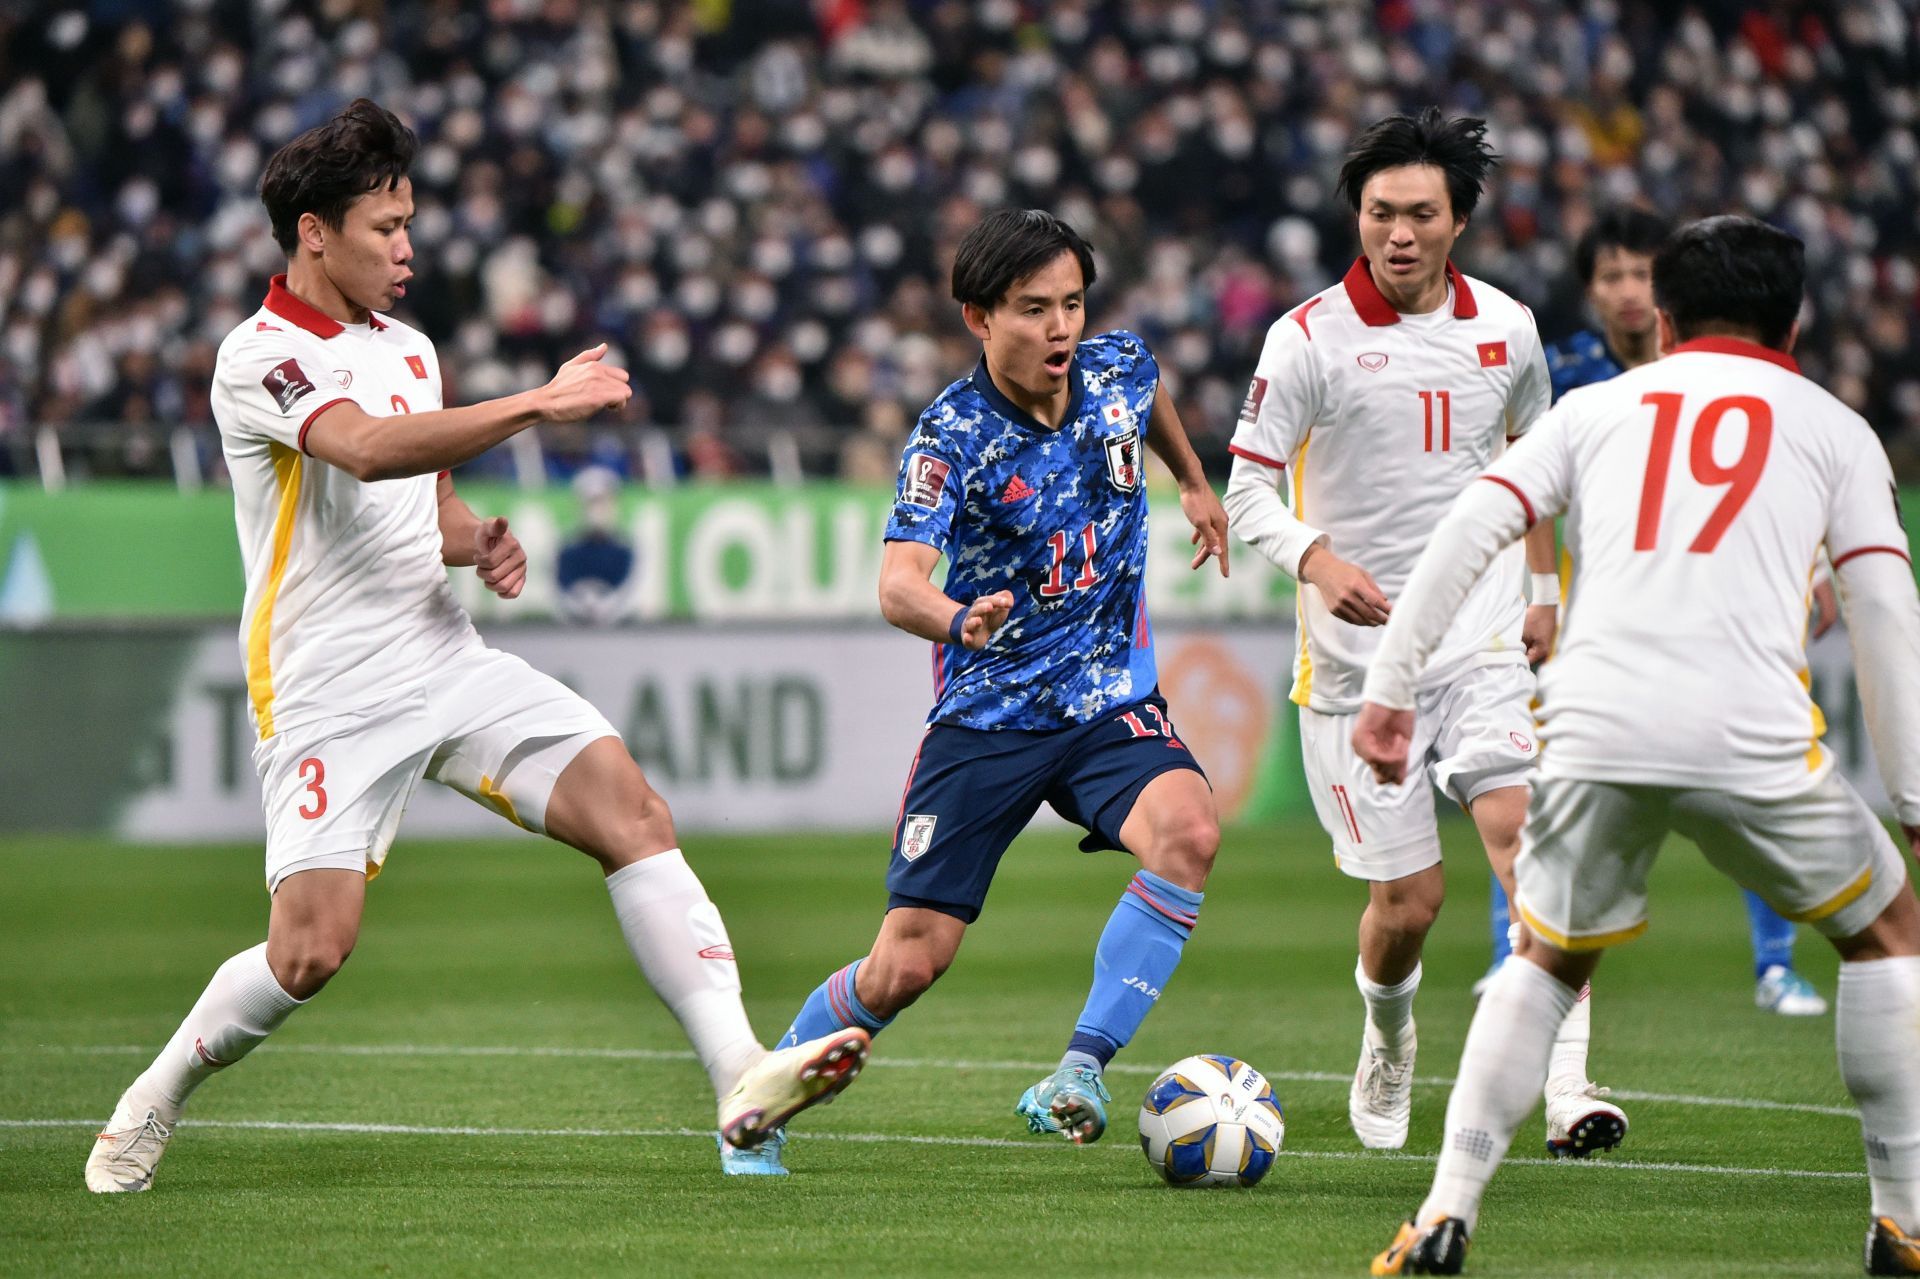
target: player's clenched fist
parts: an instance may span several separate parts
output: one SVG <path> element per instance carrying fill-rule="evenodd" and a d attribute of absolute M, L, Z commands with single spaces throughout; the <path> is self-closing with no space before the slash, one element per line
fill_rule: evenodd
<path fill-rule="evenodd" d="M 967 649 L 976 651 L 984 648 L 998 629 L 1006 620 L 1015 602 L 1011 592 L 999 591 L 974 601 L 961 629 L 961 643 Z"/>
<path fill-rule="evenodd" d="M 526 581 L 527 559 L 522 545 L 510 531 L 506 517 L 496 516 L 475 525 L 475 570 L 487 588 L 503 599 L 516 599 Z"/>
<path fill-rule="evenodd" d="M 1377 780 L 1389 784 L 1399 784 L 1406 776 L 1415 716 L 1413 710 L 1391 710 L 1376 703 L 1365 702 L 1356 720 L 1351 744 L 1359 758 L 1370 766 Z"/>
<path fill-rule="evenodd" d="M 1362 626 L 1378 626 L 1387 623 L 1391 605 L 1373 579 L 1362 569 L 1338 558 L 1322 546 L 1315 545 L 1303 555 L 1299 568 L 1300 580 L 1316 587 L 1330 611 L 1339 620 Z"/>
<path fill-rule="evenodd" d="M 570 422 L 583 420 L 599 412 L 617 409 L 627 402 L 632 393 L 627 370 L 603 362 L 609 347 L 604 342 L 581 353 L 561 367 L 543 390 L 543 419 L 556 422 Z"/>

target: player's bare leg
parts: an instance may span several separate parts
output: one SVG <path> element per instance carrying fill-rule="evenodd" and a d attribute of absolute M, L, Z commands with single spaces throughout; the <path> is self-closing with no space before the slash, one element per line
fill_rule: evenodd
<path fill-rule="evenodd" d="M 1183 768 L 1158 773 L 1140 789 L 1118 831 L 1120 844 L 1135 855 L 1142 868 L 1128 884 L 1096 947 L 1092 988 L 1057 1070 L 1025 1091 L 1015 1106 L 1033 1133 L 1059 1133 L 1079 1145 L 1095 1141 L 1105 1132 L 1110 1096 L 1101 1075 L 1113 1055 L 1130 1041 L 1172 977 L 1195 923 L 1219 844 L 1219 828 L 1211 789 L 1201 773 Z"/>
<path fill-rule="evenodd" d="M 1619 1146 L 1629 1125 L 1623 1110 L 1608 1100 L 1608 1090 L 1593 1083 L 1588 1076 L 1588 1058 L 1591 1035 L 1591 986 L 1583 984 L 1554 1041 L 1545 1088 L 1546 1142 L 1548 1152 L 1555 1157 L 1581 1158 Z M 1471 811 L 1494 872 L 1510 901 L 1514 901 L 1514 866 L 1530 793 L 1527 787 L 1504 787 L 1475 798 Z"/>
<path fill-rule="evenodd" d="M 359 870 L 315 869 L 289 875 L 277 887 L 272 901 L 268 941 L 230 958 L 220 968 L 161 1053 L 124 1093 L 86 1161 L 86 1182 L 96 1194 L 147 1190 L 190 1094 L 215 1073 L 239 1060 L 267 1037 L 297 1007 L 318 992 L 345 961 L 355 943 L 364 902 L 365 874 Z"/>
<path fill-rule="evenodd" d="M 1913 1062 L 1920 1057 L 1920 908 L 1909 882 L 1864 932 L 1834 942 L 1842 960 L 1838 988 L 1836 1034 L 1842 1079 L 1859 1107 L 1871 1188 L 1871 1220 L 1866 1241 L 1866 1269 L 1871 1274 L 1920 1274 L 1920 1080 L 1913 1074 Z"/>
<path fill-rule="evenodd" d="M 1359 960 L 1354 978 L 1367 1006 L 1362 1048 L 1349 1098 L 1350 1121 L 1363 1147 L 1396 1150 L 1404 1145 L 1410 1119 L 1412 1077 L 1417 1049 L 1417 1031 L 1411 1008 L 1421 980 L 1420 960 L 1424 943 L 1445 898 L 1441 865 L 1436 864 L 1395 880 L 1369 882 L 1369 901 L 1359 925 Z"/>
<path fill-rule="evenodd" d="M 710 1078 L 719 1100 L 720 1135 L 727 1144 L 748 1148 L 761 1144 L 793 1113 L 833 1097 L 855 1078 L 867 1058 L 868 1036 L 858 1029 L 769 1054 L 755 1037 L 741 1002 L 737 964 L 722 918 L 679 849 L 669 810 L 617 737 L 603 737 L 584 748 L 557 778 L 543 821 L 548 833 L 600 863 L 622 932 L 643 975 L 680 1022 Z"/>

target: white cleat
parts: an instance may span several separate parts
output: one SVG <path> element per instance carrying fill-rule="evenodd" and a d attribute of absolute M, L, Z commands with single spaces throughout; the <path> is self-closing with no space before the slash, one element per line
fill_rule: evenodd
<path fill-rule="evenodd" d="M 1627 1117 L 1619 1107 L 1606 1100 L 1610 1090 L 1584 1081 L 1580 1086 L 1552 1091 L 1546 1095 L 1547 1151 L 1554 1158 L 1583 1158 L 1619 1146 L 1628 1130 Z"/>
<path fill-rule="evenodd" d="M 172 1134 L 172 1128 L 161 1122 L 153 1108 L 135 1113 L 123 1097 L 105 1128 L 98 1135 L 85 1167 L 85 1180 L 90 1191 L 102 1194 L 140 1192 L 150 1189 L 156 1167 Z"/>
<path fill-rule="evenodd" d="M 1395 1056 L 1380 1045 L 1370 1020 L 1367 1025 L 1360 1059 L 1350 1091 L 1349 1108 L 1351 1125 L 1362 1146 L 1369 1149 L 1400 1149 L 1405 1145 L 1410 1120 L 1412 1075 L 1418 1041 L 1411 1017 L 1406 1028 L 1403 1051 Z"/>
<path fill-rule="evenodd" d="M 765 1143 L 795 1115 L 813 1105 L 831 1101 L 856 1078 L 870 1054 L 870 1035 L 863 1029 L 851 1028 L 792 1047 L 768 1051 L 719 1105 L 719 1130 L 726 1145 L 750 1151 Z"/>
<path fill-rule="evenodd" d="M 1756 984 L 1755 1004 L 1761 1010 L 1785 1016 L 1811 1017 L 1824 1015 L 1828 1010 L 1827 1002 L 1804 977 L 1792 969 L 1781 965 L 1773 965 L 1768 967 Z"/>

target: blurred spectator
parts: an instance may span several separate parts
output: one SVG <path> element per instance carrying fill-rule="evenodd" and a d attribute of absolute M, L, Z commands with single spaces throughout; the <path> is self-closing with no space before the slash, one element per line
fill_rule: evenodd
<path fill-rule="evenodd" d="M 613 471 L 597 466 L 587 466 L 574 476 L 571 484 L 584 512 L 581 526 L 562 544 L 556 577 L 560 592 L 558 611 L 568 621 L 603 626 L 617 621 L 625 610 L 625 593 L 635 565 L 635 552 L 618 528 L 620 478 Z"/>
<path fill-rule="evenodd" d="M 1090 323 L 1139 329 L 1157 346 L 1198 449 L 1218 463 L 1266 324 L 1339 275 L 1356 252 L 1350 214 L 1331 203 L 1331 182 L 1350 136 L 1380 114 L 1430 103 L 1486 115 L 1506 161 L 1459 251 L 1464 265 L 1532 305 L 1549 340 L 1581 326 L 1568 249 L 1599 206 L 1639 200 L 1678 220 L 1733 209 L 1769 218 L 1806 239 L 1812 285 L 1799 355 L 1806 370 L 1872 419 L 1910 479 L 1920 479 L 1920 26 L 1903 0 L 1651 3 L 1217 0 L 837 0 L 809 5 L 758 0 L 502 0 L 489 4 L 250 6 L 231 0 L 148 1 L 0 18 L 0 460 L 18 457 L 25 424 L 123 423 L 127 471 L 167 462 L 150 444 L 179 422 L 204 423 L 207 346 L 254 307 L 279 258 L 252 190 L 270 149 L 363 92 L 400 111 L 421 134 L 414 233 L 423 278 L 406 311 L 439 340 L 447 383 L 468 400 L 543 381 L 553 366 L 604 335 L 629 353 L 639 392 L 630 418 L 672 430 L 684 471 L 703 477 L 764 470 L 769 436 L 790 433 L 803 454 L 871 471 L 866 407 L 883 401 L 909 417 L 975 359 L 945 297 L 952 245 L 980 212 L 1005 203 L 1045 205 L 1082 227 L 1100 254 Z M 557 441 L 556 476 L 592 461 L 624 470 L 630 445 L 597 427 Z"/>

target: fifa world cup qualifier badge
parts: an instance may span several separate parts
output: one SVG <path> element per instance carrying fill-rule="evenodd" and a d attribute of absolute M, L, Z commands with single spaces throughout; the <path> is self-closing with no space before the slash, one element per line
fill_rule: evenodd
<path fill-rule="evenodd" d="M 1102 407 L 1102 422 L 1108 433 L 1103 438 L 1110 482 L 1122 492 L 1134 492 L 1139 488 L 1141 476 L 1140 437 L 1134 414 L 1124 402 L 1115 399 Z"/>

